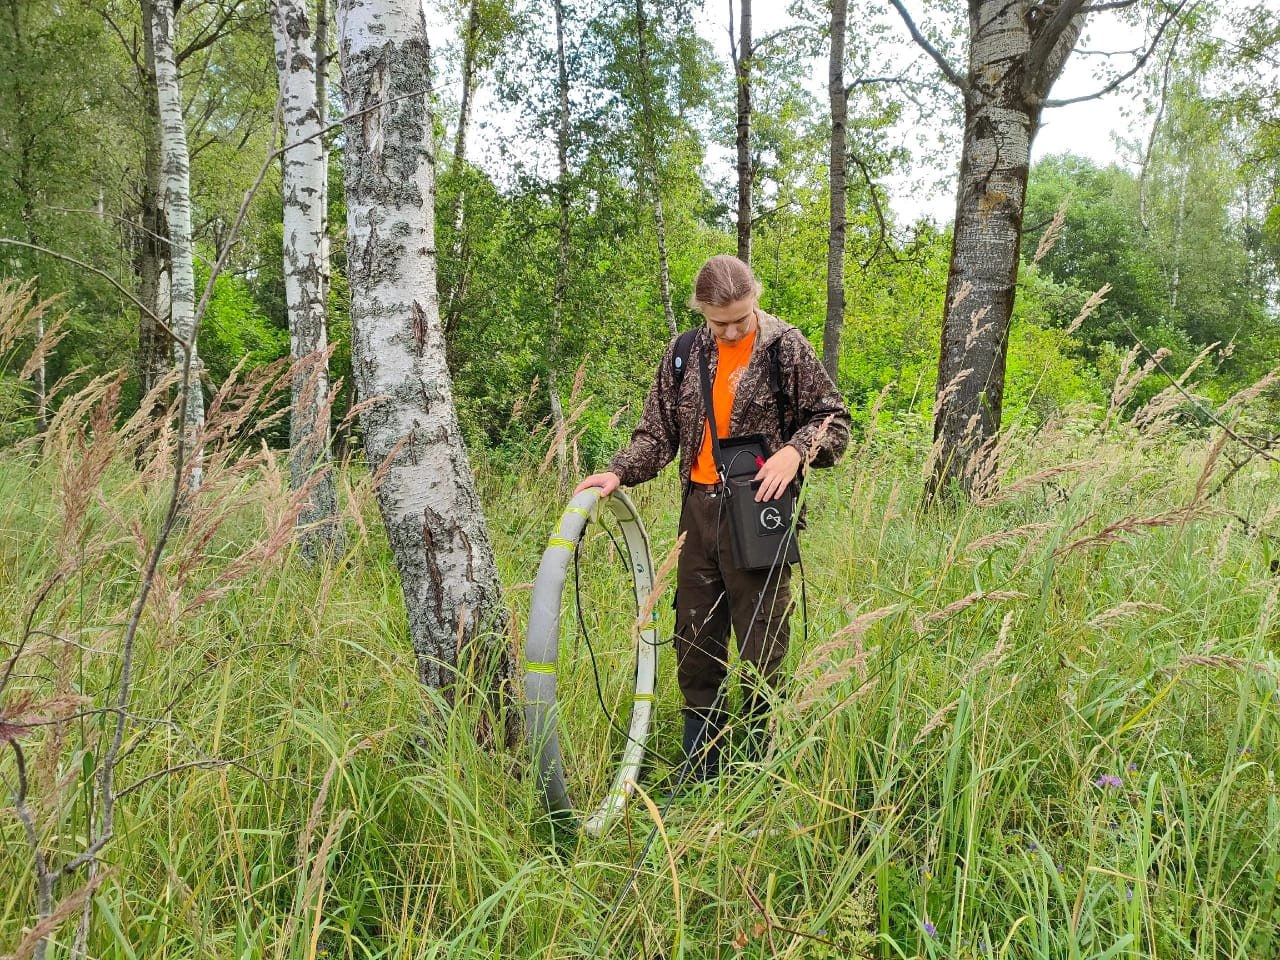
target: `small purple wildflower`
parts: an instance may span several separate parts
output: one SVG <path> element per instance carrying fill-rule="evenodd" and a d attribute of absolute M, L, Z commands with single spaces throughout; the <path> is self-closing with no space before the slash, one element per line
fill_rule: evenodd
<path fill-rule="evenodd" d="M 1034 840 L 1027 843 L 1027 851 L 1033 853 L 1039 850 L 1038 844 Z"/>
<path fill-rule="evenodd" d="M 1132 902 L 1134 895 L 1134 890 L 1132 886 L 1126 886 L 1125 896 L 1126 902 Z"/>
<path fill-rule="evenodd" d="M 937 934 L 937 929 L 935 925 L 928 920 L 924 920 L 922 925 L 925 933 L 931 938 L 936 938 Z"/>
<path fill-rule="evenodd" d="M 1061 876 L 1065 876 L 1065 866 L 1060 864 L 1056 864 L 1055 866 L 1057 873 Z"/>
<path fill-rule="evenodd" d="M 1123 786 L 1123 782 L 1120 777 L 1109 774 L 1104 774 L 1094 781 L 1094 786 L 1100 788 L 1110 788 L 1117 789 Z"/>
<path fill-rule="evenodd" d="M 1126 768 L 1127 772 L 1133 774 L 1138 772 L 1139 768 L 1136 763 L 1130 762 Z"/>

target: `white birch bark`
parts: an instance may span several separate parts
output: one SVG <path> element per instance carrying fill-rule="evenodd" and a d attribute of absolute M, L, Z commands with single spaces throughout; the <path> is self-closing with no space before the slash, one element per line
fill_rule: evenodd
<path fill-rule="evenodd" d="M 328 206 L 329 198 L 329 148 L 327 137 L 320 137 L 316 139 L 320 146 L 321 194 L 318 206 L 320 221 L 320 238 L 321 252 L 317 263 L 320 281 L 320 300 L 325 310 L 327 338 L 327 311 L 331 286 L 331 242 L 329 236 Z M 314 51 L 316 71 L 315 76 L 317 110 L 321 129 L 329 124 L 327 74 L 329 63 L 329 0 L 316 0 L 317 15 L 316 37 Z"/>
<path fill-rule="evenodd" d="M 146 397 L 165 375 L 171 364 L 172 347 L 166 327 L 170 321 L 170 252 L 167 222 L 164 209 L 164 179 L 162 171 L 159 101 L 156 85 L 155 60 L 151 29 L 145 29 L 142 36 L 143 54 L 142 99 L 146 113 L 143 142 L 143 177 L 136 268 L 139 280 L 139 290 L 138 371 L 141 396 Z M 143 21 L 149 25 L 152 18 L 152 0 L 142 0 Z M 165 403 L 157 402 L 149 412 L 155 417 L 164 416 Z"/>
<path fill-rule="evenodd" d="M 36 430 L 39 435 L 46 434 L 48 426 L 47 368 L 45 360 L 42 354 L 33 373 L 33 382 L 37 401 L 36 418 Z M 46 332 L 46 326 L 43 314 L 37 315 L 34 341 L 38 349 L 43 349 L 43 343 Z"/>
<path fill-rule="evenodd" d="M 348 273 L 352 290 L 353 365 L 361 398 L 382 398 L 360 417 L 370 467 L 386 471 L 377 497 L 400 574 L 421 680 L 434 687 L 451 688 L 456 672 L 485 668 L 502 683 L 510 677 L 498 576 L 453 401 L 437 298 L 434 226 L 434 149 L 429 101 L 429 48 L 422 8 L 418 0 L 338 0 L 337 21 L 345 110 L 345 182 L 348 216 Z"/>
<path fill-rule="evenodd" d="M 195 305 L 194 272 L 191 230 L 190 164 L 174 44 L 176 31 L 173 5 L 166 2 L 152 3 L 150 24 L 160 122 L 161 162 L 171 255 L 171 328 L 178 341 L 174 348 L 175 364 L 185 373 L 180 385 L 185 395 L 185 418 L 181 427 L 184 462 L 188 471 L 188 488 L 193 491 L 198 490 L 202 479 L 202 452 L 200 438 L 204 422 L 204 403 L 200 380 L 200 364 L 195 339 Z"/>
<path fill-rule="evenodd" d="M 272 0 L 272 24 L 279 81 L 285 149 L 282 159 L 284 277 L 293 365 L 289 464 L 292 489 L 298 490 L 310 483 L 310 500 L 298 517 L 298 538 L 303 555 L 312 559 L 332 544 L 337 533 L 335 488 L 330 459 L 329 428 L 330 411 L 324 278 L 326 174 L 314 42 L 306 0 Z"/>

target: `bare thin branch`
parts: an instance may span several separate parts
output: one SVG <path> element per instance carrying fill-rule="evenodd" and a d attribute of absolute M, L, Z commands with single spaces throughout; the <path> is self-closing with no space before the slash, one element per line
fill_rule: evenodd
<path fill-rule="evenodd" d="M 799 24 L 787 27 L 766 35 L 758 40 L 753 41 L 752 48 L 753 54 L 758 53 L 762 47 L 796 33 L 816 33 L 816 28 L 807 24 Z"/>
<path fill-rule="evenodd" d="M 1188 1 L 1181 0 L 1178 4 L 1159 26 L 1153 39 L 1146 49 L 1137 59 L 1131 69 L 1117 77 L 1101 89 L 1089 94 L 1071 98 L 1059 99 L 1048 99 L 1043 102 L 1044 107 L 1059 107 L 1100 98 L 1112 92 L 1142 69 L 1155 51 L 1165 31 L 1176 19 Z"/>
<path fill-rule="evenodd" d="M 845 88 L 845 96 L 847 97 L 856 89 L 863 86 L 868 86 L 880 84 L 896 84 L 903 83 L 907 78 L 907 74 L 906 71 L 896 76 L 883 76 L 858 78 L 849 83 Z"/>
<path fill-rule="evenodd" d="M 24 631 L 14 653 L 5 666 L 4 674 L 0 679 L 0 693 L 6 688 L 16 665 L 29 639 L 33 634 L 33 623 L 36 615 L 53 589 L 62 579 L 62 572 L 57 572 L 46 580 L 39 589 L 25 619 Z"/>
<path fill-rule="evenodd" d="M 869 194 L 878 225 L 878 237 L 871 253 L 866 260 L 860 263 L 861 268 L 865 271 L 875 259 L 880 249 L 891 250 L 889 239 L 891 232 L 881 201 L 879 190 L 865 162 L 856 151 L 850 151 L 848 157 L 860 171 Z"/>
<path fill-rule="evenodd" d="M 1080 11 L 1082 13 L 1091 13 L 1128 8 L 1136 5 L 1137 0 L 1112 0 L 1112 2 L 1106 2 L 1090 4 Z"/>
<path fill-rule="evenodd" d="M 900 0 L 890 0 L 907 27 L 913 39 L 937 64 L 947 79 L 966 95 L 969 91 L 968 83 L 951 65 L 940 51 L 923 35 Z"/>
<path fill-rule="evenodd" d="M 139 300 L 118 281 L 107 273 L 80 260 L 47 247 L 10 238 L 0 237 L 0 245 L 16 246 L 32 250 L 72 264 L 95 274 L 106 280 L 119 292 L 146 313 L 148 317 L 164 329 L 170 336 L 174 336 L 173 331 L 150 309 Z"/>

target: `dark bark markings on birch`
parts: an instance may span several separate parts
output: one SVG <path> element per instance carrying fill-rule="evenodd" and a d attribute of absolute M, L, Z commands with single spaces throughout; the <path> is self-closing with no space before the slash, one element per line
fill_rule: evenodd
<path fill-rule="evenodd" d="M 195 492 L 202 483 L 203 459 L 200 436 L 204 426 L 204 402 L 200 374 L 202 369 L 195 340 L 195 287 L 191 221 L 190 161 L 175 47 L 176 34 L 175 11 L 169 3 L 152 3 L 149 23 L 155 68 L 165 212 L 168 219 L 171 261 L 170 307 L 172 333 L 180 342 L 174 344 L 173 363 L 185 376 L 181 388 L 185 394 L 185 422 L 180 426 L 185 461 L 189 472 L 188 487 Z"/>
<path fill-rule="evenodd" d="M 281 156 L 283 213 L 283 256 L 292 363 L 289 469 L 292 489 L 309 488 L 309 501 L 297 519 L 301 551 L 309 560 L 338 544 L 340 531 L 329 447 L 330 396 L 328 370 L 325 221 L 326 183 L 325 155 L 321 140 L 322 119 L 316 49 L 307 8 L 309 0 L 273 0 L 271 11 L 281 100 L 283 139 L 289 149 Z"/>
<path fill-rule="evenodd" d="M 142 195 L 136 268 L 139 279 L 139 298 L 146 310 L 139 310 L 138 371 L 142 396 L 146 396 L 168 372 L 172 347 L 168 334 L 155 320 L 169 321 L 168 279 L 170 255 L 167 220 L 163 205 L 164 186 L 161 168 L 160 123 L 156 85 L 154 52 L 150 30 L 143 30 L 144 65 L 141 74 L 143 86 L 142 96 L 146 118 L 145 123 Z M 143 16 L 149 24 L 151 16 L 151 0 L 143 0 Z M 159 402 L 151 412 L 155 417 L 163 414 L 165 405 Z"/>
<path fill-rule="evenodd" d="M 377 498 L 402 581 L 410 633 L 423 682 L 453 695 L 456 669 L 474 657 L 492 670 L 490 694 L 511 681 L 512 669 L 505 642 L 505 619 L 496 567 L 452 399 L 437 298 L 433 215 L 434 179 L 429 94 L 412 95 L 429 87 L 429 50 L 422 7 L 413 0 L 339 1 L 338 12 L 342 82 L 347 114 L 376 107 L 345 122 L 353 365 L 361 398 L 382 398 L 361 415 L 367 455 L 373 469 L 387 464 Z"/>

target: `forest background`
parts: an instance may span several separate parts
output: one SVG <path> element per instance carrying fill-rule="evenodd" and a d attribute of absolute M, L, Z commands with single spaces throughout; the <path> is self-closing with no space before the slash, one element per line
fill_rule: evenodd
<path fill-rule="evenodd" d="M 1276 257 L 1274 77 L 1263 9 L 1232 23 L 1204 7 L 1122 90 L 1134 103 L 1131 139 L 1116 150 L 1132 162 L 1104 166 L 1069 154 L 1044 157 L 1032 171 L 1024 232 L 1026 261 L 1065 200 L 1063 237 L 1035 268 L 1023 271 L 1015 315 L 1007 405 L 1038 417 L 1071 401 L 1104 402 L 1130 342 L 1122 318 L 1153 347 L 1168 346 L 1181 369 L 1207 344 L 1235 345 L 1229 356 L 1215 358 L 1207 387 L 1222 393 L 1264 374 L 1276 352 Z M 527 437 L 549 412 L 547 395 L 529 385 L 547 381 L 558 242 L 554 147 L 558 122 L 554 38 L 548 16 L 501 6 L 481 9 L 474 84 L 505 105 L 508 133 L 488 137 L 484 168 L 457 159 L 458 77 L 435 92 L 440 152 L 437 225 L 442 309 L 461 420 L 474 447 L 513 462 L 528 462 Z M 16 3 L 5 28 L 6 140 L 0 209 L 5 236 L 54 247 L 128 284 L 137 257 L 145 117 L 136 80 L 140 24 L 133 8 L 59 12 Z M 577 442 L 583 466 L 598 464 L 622 442 L 668 334 L 656 279 L 656 245 L 640 140 L 644 136 L 629 13 L 580 6 L 566 15 L 570 85 L 570 234 L 561 365 L 569 372 L 588 359 L 583 387 L 593 396 Z M 885 48 L 911 55 L 884 17 L 849 37 L 850 81 L 903 74 L 902 83 L 855 85 L 851 104 L 847 311 L 839 384 L 857 408 L 896 382 L 886 408 L 929 416 L 950 240 L 945 224 L 895 222 L 883 179 L 911 165 L 924 192 L 956 163 L 956 104 L 922 62 L 877 63 Z M 819 266 L 826 247 L 829 117 L 807 71 L 825 53 L 824 20 L 815 7 L 758 49 L 753 138 L 755 266 L 766 286 L 766 308 L 798 325 L 820 345 L 826 293 Z M 276 74 L 267 9 L 198 4 L 187 8 L 191 80 L 186 83 L 198 271 L 217 260 L 242 198 L 270 150 Z M 691 8 L 653 13 L 654 126 L 673 289 L 678 304 L 705 255 L 730 248 L 734 207 L 732 169 L 708 170 L 706 156 L 727 154 L 733 144 L 733 73 L 695 28 Z M 278 170 L 271 170 L 255 197 L 213 293 L 199 344 L 210 384 L 222 383 L 235 365 L 262 365 L 288 355 Z M 48 362 L 49 383 L 137 365 L 137 311 L 104 279 L 26 248 L 4 251 L 6 275 L 38 279 L 39 294 L 60 294 L 68 332 Z M 332 371 L 345 387 L 333 406 L 336 423 L 351 400 L 342 190 L 330 194 Z M 33 432 L 28 390 L 11 371 L 4 380 L 5 429 L 13 440 Z M 1096 319 L 1064 342 L 1053 336 L 1105 282 L 1112 288 Z M 434 52 L 457 72 L 461 40 Z M 330 83 L 329 120 L 341 118 L 340 89 Z M 341 184 L 342 151 L 332 149 L 330 183 Z M 137 403 L 139 379 L 126 383 L 125 410 Z M 465 8 L 440 12 L 464 26 Z"/>
<path fill-rule="evenodd" d="M 838 353 L 827 332 L 832 123 L 810 71 L 830 53 L 832 5 L 796 2 L 785 29 L 755 38 L 751 56 L 750 255 L 770 310 L 825 347 L 858 425 L 851 464 L 817 487 L 813 626 L 795 669 L 811 683 L 779 722 L 783 751 L 766 776 L 674 820 L 624 905 L 631 833 L 595 850 L 550 848 L 521 749 L 496 749 L 483 696 L 448 705 L 420 685 L 392 552 L 374 505 L 381 457 L 364 464 L 352 340 L 344 150 L 352 129 L 332 36 L 319 44 L 327 171 L 329 400 L 341 529 L 336 556 L 315 567 L 289 545 L 301 508 L 284 475 L 291 435 L 285 213 L 273 5 L 252 0 L 189 0 L 177 7 L 175 55 L 188 148 L 195 297 L 214 273 L 199 327 L 197 374 L 208 405 L 203 492 L 181 524 L 166 517 L 163 480 L 179 447 L 166 406 L 173 349 L 146 320 L 166 254 L 156 252 L 154 79 L 144 5 L 7 0 L 0 27 L 0 276 L 30 286 L 6 288 L 0 431 L 10 655 L 0 683 L 0 739 L 14 804 L 6 810 L 0 938 L 19 955 L 180 956 L 763 955 L 1266 956 L 1277 944 L 1274 574 L 1276 361 L 1280 354 L 1280 20 L 1269 4 L 1143 3 L 1107 11 L 1141 47 L 1114 51 L 1099 19 L 1074 56 L 1098 60 L 1097 87 L 1128 101 L 1132 125 L 1110 165 L 1062 152 L 1030 167 L 1009 343 L 999 473 L 946 511 L 916 512 L 925 494 L 954 231 L 951 224 L 895 217 L 894 191 L 932 189 L 959 165 L 963 104 L 889 4 L 854 10 L 841 61 L 848 98 L 848 195 Z M 512 654 L 519 656 L 522 592 L 569 479 L 599 466 L 625 441 L 671 331 L 696 322 L 680 304 L 705 257 L 742 248 L 740 173 L 720 160 L 734 153 L 740 84 L 685 2 L 546 4 L 471 0 L 432 8 L 452 39 L 431 49 L 439 324 L 457 412 L 512 609 Z M 587 655 L 575 646 L 563 682 L 577 693 L 580 760 L 607 752 Z M 917 16 L 932 52 L 956 65 L 966 61 L 964 5 L 945 2 Z M 136 700 L 109 707 L 131 667 L 104 647 L 122 630 L 140 640 Z M 483 158 L 467 155 L 476 96 L 503 105 Z M 575 601 L 598 636 L 621 584 L 604 579 Z M 655 528 L 675 526 L 670 489 L 639 497 Z M 602 761 L 585 759 L 575 790 L 599 792 Z M 780 838 L 755 829 L 766 787 Z M 450 718 L 418 741 L 423 706 Z M 619 711 L 624 692 L 612 677 L 601 697 Z M 664 304 L 660 249 L 674 307 Z M 156 595 L 133 606 L 138 582 Z"/>

